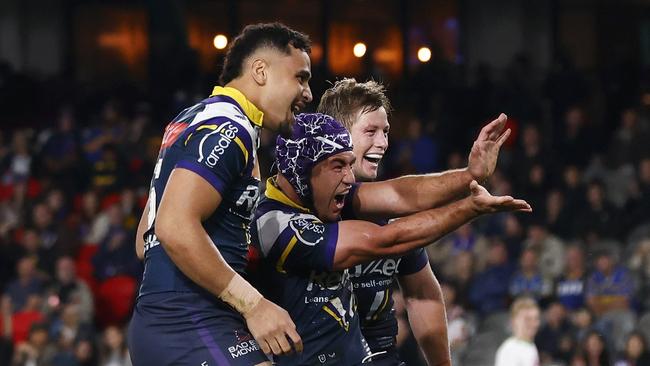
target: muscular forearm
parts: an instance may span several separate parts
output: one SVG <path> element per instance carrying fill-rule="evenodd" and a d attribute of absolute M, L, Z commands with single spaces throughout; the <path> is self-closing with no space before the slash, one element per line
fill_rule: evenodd
<path fill-rule="evenodd" d="M 425 175 L 407 176 L 394 179 L 390 181 L 394 186 L 399 198 L 404 202 L 405 210 L 401 215 L 404 215 L 428 209 L 435 208 L 450 202 L 469 192 L 468 187 L 473 178 L 467 169 L 459 169 Z"/>
<path fill-rule="evenodd" d="M 450 356 L 447 331 L 447 319 L 443 296 L 441 287 L 428 264 L 419 271 L 412 274 L 399 276 L 398 281 L 403 294 L 411 328 L 418 343 L 430 366 L 450 365 Z"/>
<path fill-rule="evenodd" d="M 335 254 L 334 269 L 343 269 L 378 258 L 399 256 L 413 250 L 427 245 L 454 230 L 479 215 L 468 198 L 451 203 L 441 208 L 432 209 L 421 212 L 396 220 L 385 226 L 381 227 L 374 224 L 362 221 L 344 221 L 339 224 L 339 238 Z"/>
<path fill-rule="evenodd" d="M 424 246 L 438 239 L 478 216 L 479 214 L 475 209 L 469 198 L 467 198 L 452 203 L 440 208 L 426 210 L 394 221 L 388 225 L 381 228 L 380 238 L 382 239 L 377 245 L 380 252 L 385 256 L 392 256 L 403 255 L 410 251 Z"/>
<path fill-rule="evenodd" d="M 429 366 L 451 365 L 450 357 L 447 330 L 446 313 L 443 301 L 432 300 L 406 299 L 406 306 L 410 325 L 413 332 L 414 336 L 426 358 Z"/>
<path fill-rule="evenodd" d="M 177 267 L 190 279 L 216 296 L 221 294 L 235 274 L 234 270 L 227 264 L 199 222 L 175 220 L 158 221 L 156 224 L 156 233 L 166 252 Z"/>

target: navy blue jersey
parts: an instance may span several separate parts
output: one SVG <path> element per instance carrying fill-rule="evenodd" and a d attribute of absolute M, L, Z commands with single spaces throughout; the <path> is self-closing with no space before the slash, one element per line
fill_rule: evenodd
<path fill-rule="evenodd" d="M 307 209 L 291 202 L 269 179 L 265 193 L 258 206 L 255 215 L 255 222 L 252 226 L 253 244 L 263 258 L 257 269 L 256 284 L 266 297 L 289 312 L 304 343 L 304 353 L 274 358 L 278 365 L 359 365 L 368 354 L 368 349 L 362 338 L 348 270 L 338 271 L 331 270 L 338 237 L 338 223 L 323 223 Z"/>
<path fill-rule="evenodd" d="M 354 287 L 354 293 L 357 300 L 358 310 L 362 332 L 372 352 L 390 351 L 395 349 L 397 330 L 397 321 L 394 314 L 392 294 L 396 276 L 413 274 L 419 271 L 428 264 L 428 258 L 424 249 L 420 248 L 400 257 L 378 259 L 366 264 L 360 264 L 351 269 L 350 273 Z M 345 208 L 343 214 L 343 219 L 356 219 L 352 207 L 352 200 L 360 184 L 355 184 L 346 198 Z M 382 226 L 388 222 L 377 222 Z"/>
<path fill-rule="evenodd" d="M 259 191 L 259 181 L 255 162 L 259 129 L 264 115 L 236 89 L 217 87 L 212 96 L 181 112 L 166 128 L 150 188 L 148 228 L 144 235 L 145 267 L 141 286 L 129 329 L 129 348 L 135 365 L 251 365 L 267 360 L 246 327 L 245 321 L 238 312 L 209 292 L 193 282 L 176 267 L 156 237 L 155 228 L 156 213 L 168 180 L 173 169 L 186 169 L 198 175 L 218 191 L 222 200 L 215 212 L 201 224 L 224 259 L 236 271 L 242 274 L 246 266 L 250 237 L 249 227 Z"/>
<path fill-rule="evenodd" d="M 171 260 L 157 239 L 154 228 L 156 212 L 171 172 L 176 168 L 187 169 L 199 175 L 213 186 L 221 195 L 222 201 L 213 214 L 202 225 L 225 260 L 235 271 L 243 273 L 250 239 L 249 227 L 259 188 L 259 179 L 253 176 L 258 136 L 258 128 L 249 118 L 244 107 L 240 106 L 232 97 L 224 94 L 217 94 L 183 111 L 167 126 L 150 188 L 148 228 L 145 234 L 145 268 L 139 296 L 169 291 L 180 292 L 196 291 L 200 288 L 183 274 Z M 226 91 L 232 88 L 219 88 Z"/>

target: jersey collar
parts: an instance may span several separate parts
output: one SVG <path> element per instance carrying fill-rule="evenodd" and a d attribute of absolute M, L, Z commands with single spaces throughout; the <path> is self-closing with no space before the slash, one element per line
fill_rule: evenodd
<path fill-rule="evenodd" d="M 280 202 L 288 206 L 299 209 L 306 212 L 310 212 L 310 210 L 303 206 L 293 201 L 288 197 L 274 184 L 273 177 L 267 179 L 266 186 L 265 194 L 267 198 Z"/>
<path fill-rule="evenodd" d="M 251 122 L 260 127 L 262 127 L 264 113 L 257 108 L 253 103 L 248 100 L 244 94 L 237 89 L 231 87 L 227 87 L 215 86 L 210 96 L 223 95 L 227 96 L 233 99 L 237 102 Z"/>

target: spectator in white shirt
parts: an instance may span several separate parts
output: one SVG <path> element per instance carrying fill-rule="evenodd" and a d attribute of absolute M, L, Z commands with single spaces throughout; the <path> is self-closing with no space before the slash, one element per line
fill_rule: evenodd
<path fill-rule="evenodd" d="M 540 366 L 538 351 L 533 341 L 540 325 L 540 310 L 535 300 L 527 297 L 522 297 L 515 300 L 511 307 L 511 314 L 512 336 L 505 340 L 501 345 L 497 351 L 496 356 L 495 366 Z"/>

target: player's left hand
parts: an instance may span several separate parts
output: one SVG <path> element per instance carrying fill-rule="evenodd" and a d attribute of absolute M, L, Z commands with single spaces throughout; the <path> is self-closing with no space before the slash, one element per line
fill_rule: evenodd
<path fill-rule="evenodd" d="M 501 113 L 498 118 L 494 120 L 482 128 L 478 137 L 473 144 L 468 161 L 468 170 L 475 180 L 481 182 L 491 176 L 495 169 L 500 148 L 510 135 L 511 129 L 504 130 L 507 117 L 505 114 Z"/>

